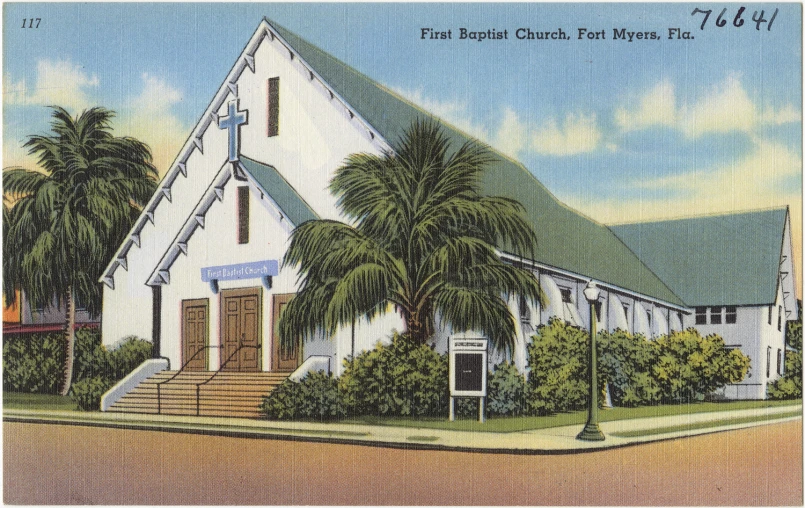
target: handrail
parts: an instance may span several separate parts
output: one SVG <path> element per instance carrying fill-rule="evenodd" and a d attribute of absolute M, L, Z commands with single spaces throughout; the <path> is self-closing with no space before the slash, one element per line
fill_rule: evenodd
<path fill-rule="evenodd" d="M 214 379 L 235 356 L 237 354 L 244 348 L 254 348 L 258 350 L 262 349 L 262 344 L 254 345 L 248 345 L 240 344 L 238 348 L 221 364 L 219 370 L 215 371 L 213 375 L 205 381 L 196 384 L 196 416 L 200 416 L 200 386 L 205 385 Z"/>
<path fill-rule="evenodd" d="M 214 348 L 219 348 L 223 346 L 219 345 L 207 345 L 198 349 L 184 365 L 171 377 L 156 384 L 157 388 L 157 392 L 158 412 L 157 414 L 161 414 L 161 385 L 169 382 L 173 380 L 180 375 L 191 362 L 195 360 L 198 355 L 203 351 Z"/>

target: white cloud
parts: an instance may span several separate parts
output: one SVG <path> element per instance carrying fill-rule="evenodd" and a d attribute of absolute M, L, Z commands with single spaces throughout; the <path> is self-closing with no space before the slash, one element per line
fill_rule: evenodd
<path fill-rule="evenodd" d="M 127 106 L 123 108 L 119 116 L 119 124 L 118 134 L 132 136 L 148 144 L 152 151 L 155 165 L 161 174 L 164 174 L 180 149 L 190 127 L 183 124 L 172 111 L 172 107 L 180 102 L 183 97 L 181 91 L 172 86 L 166 81 L 159 77 L 143 73 L 141 77 L 142 87 L 140 94 L 130 99 Z"/>
<path fill-rule="evenodd" d="M 752 99 L 738 76 L 732 75 L 700 95 L 694 103 L 678 105 L 674 85 L 666 80 L 660 82 L 638 99 L 636 105 L 617 107 L 614 114 L 615 124 L 624 132 L 639 130 L 654 126 L 663 126 L 677 129 L 688 138 L 693 139 L 705 134 L 716 133 L 743 132 L 753 135 L 761 125 L 778 125 L 802 121 L 799 113 L 790 103 L 778 109 L 772 107 L 760 108 Z"/>
<path fill-rule="evenodd" d="M 180 149 L 189 129 L 171 109 L 182 100 L 182 92 L 160 77 L 144 73 L 140 76 L 142 87 L 139 94 L 129 98 L 119 105 L 112 104 L 104 105 L 118 113 L 113 123 L 114 134 L 134 137 L 148 144 L 151 149 L 157 169 L 164 174 Z M 30 89 L 24 80 L 13 82 L 6 76 L 4 80 L 4 104 L 17 106 L 42 105 L 59 105 L 64 107 L 72 114 L 76 114 L 82 110 L 100 104 L 89 93 L 100 84 L 98 78 L 83 71 L 81 66 L 65 61 L 40 61 L 37 67 L 36 85 Z M 5 166 L 15 165 L 33 168 L 37 163 L 21 146 L 24 142 L 24 136 L 31 133 L 26 131 L 18 140 L 7 134 L 3 143 L 3 162 Z"/>
<path fill-rule="evenodd" d="M 788 205 L 791 211 L 794 257 L 801 265 L 802 255 L 802 202 L 801 187 L 789 183 L 802 174 L 802 158 L 799 152 L 779 143 L 753 138 L 753 149 L 746 156 L 735 161 L 689 171 L 684 174 L 644 180 L 635 180 L 632 184 L 635 188 L 647 190 L 640 198 L 628 199 L 599 198 L 594 195 L 578 195 L 569 197 L 566 201 L 571 206 L 603 223 L 631 222 L 685 216 L 773 207 Z M 801 283 L 801 274 L 797 274 Z"/>
<path fill-rule="evenodd" d="M 466 103 L 457 100 L 451 101 L 442 101 L 431 99 L 423 95 L 422 89 L 414 90 L 408 90 L 396 88 L 392 90 L 423 110 L 451 124 L 466 133 L 478 139 L 488 143 L 490 142 L 490 133 L 485 127 L 473 121 Z"/>
<path fill-rule="evenodd" d="M 765 125 L 780 125 L 790 123 L 801 122 L 802 118 L 800 112 L 796 110 L 793 106 L 789 104 L 778 110 L 770 109 L 764 112 L 761 118 L 762 123 Z"/>
<path fill-rule="evenodd" d="M 495 135 L 495 138 L 491 144 L 503 153 L 517 159 L 519 153 L 527 146 L 527 127 L 519 118 L 516 112 L 507 107 L 504 111 L 502 122 Z"/>
<path fill-rule="evenodd" d="M 676 103 L 674 86 L 669 81 L 661 81 L 641 98 L 637 107 L 631 111 L 625 107 L 618 107 L 615 112 L 615 124 L 626 132 L 645 128 L 656 125 L 663 126 L 673 126 L 677 123 Z"/>
<path fill-rule="evenodd" d="M 414 91 L 396 88 L 395 92 L 427 112 L 436 116 L 466 133 L 488 144 L 503 153 L 514 158 L 519 158 L 525 150 L 545 155 L 564 156 L 592 151 L 599 147 L 602 137 L 594 114 L 568 114 L 560 126 L 554 119 L 548 120 L 544 126 L 535 130 L 527 121 L 523 121 L 512 108 L 506 106 L 500 119 L 496 118 L 488 124 L 498 126 L 494 128 L 488 128 L 474 120 L 466 103 L 458 100 L 450 101 L 440 101 L 427 98 L 420 89 Z M 616 145 L 610 145 L 610 150 Z"/>
<path fill-rule="evenodd" d="M 559 156 L 571 155 L 593 151 L 598 147 L 602 137 L 601 132 L 598 127 L 595 114 L 586 115 L 582 114 L 568 114 L 561 126 L 553 119 L 548 120 L 546 125 L 536 130 L 533 134 L 531 148 L 539 154 Z"/>
<path fill-rule="evenodd" d="M 692 106 L 682 108 L 681 115 L 681 128 L 688 138 L 694 138 L 707 133 L 751 132 L 759 120 L 757 109 L 738 78 L 730 75 L 725 81 L 714 86 Z"/>
<path fill-rule="evenodd" d="M 99 86 L 99 78 L 95 75 L 88 75 L 81 66 L 73 63 L 68 60 L 40 60 L 37 64 L 36 82 L 31 87 L 24 79 L 15 82 L 8 76 L 4 76 L 4 84 L 3 103 L 9 105 L 59 105 L 71 111 L 78 111 L 91 106 L 90 90 Z"/>

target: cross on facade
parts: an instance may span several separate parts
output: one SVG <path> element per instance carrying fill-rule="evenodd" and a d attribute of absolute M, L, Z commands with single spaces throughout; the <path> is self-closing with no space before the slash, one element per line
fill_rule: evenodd
<path fill-rule="evenodd" d="M 227 129 L 229 136 L 229 161 L 234 162 L 239 160 L 240 144 L 239 127 L 244 124 L 248 124 L 248 110 L 239 111 L 239 99 L 228 102 L 228 115 L 218 118 L 218 125 L 220 129 Z"/>

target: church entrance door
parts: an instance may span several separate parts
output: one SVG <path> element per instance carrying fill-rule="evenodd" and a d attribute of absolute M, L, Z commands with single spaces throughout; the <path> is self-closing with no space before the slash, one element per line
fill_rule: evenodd
<path fill-rule="evenodd" d="M 261 368 L 260 364 L 262 343 L 261 330 L 261 318 L 262 310 L 261 288 L 257 287 L 221 291 L 221 336 L 222 352 L 221 357 L 222 371 L 259 372 Z"/>
<path fill-rule="evenodd" d="M 291 293 L 287 294 L 274 294 L 273 299 L 272 318 L 273 322 L 272 371 L 293 372 L 300 365 L 301 351 L 301 342 L 298 338 L 291 347 L 283 348 L 281 344 L 277 326 L 279 318 L 288 302 L 293 298 L 294 294 Z"/>
<path fill-rule="evenodd" d="M 200 371 L 207 370 L 208 354 L 205 348 L 208 344 L 208 325 L 209 303 L 208 299 L 191 299 L 182 301 L 182 363 L 187 371 Z"/>

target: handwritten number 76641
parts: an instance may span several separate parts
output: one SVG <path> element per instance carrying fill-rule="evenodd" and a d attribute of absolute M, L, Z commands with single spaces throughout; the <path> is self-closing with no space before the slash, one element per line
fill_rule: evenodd
<path fill-rule="evenodd" d="M 39 26 L 41 22 L 41 18 L 24 18 L 22 26 L 22 28 L 39 28 Z"/>
<path fill-rule="evenodd" d="M 762 23 L 768 23 L 766 31 L 770 31 L 777 15 L 779 9 L 776 9 L 769 19 L 765 19 L 765 10 L 755 11 L 752 16 L 752 21 L 755 22 L 756 30 L 760 30 Z M 702 10 L 696 7 L 690 15 L 694 16 L 697 14 L 705 14 L 701 24 L 700 30 L 704 30 L 706 24 L 713 10 Z M 746 7 L 741 6 L 738 10 L 732 21 L 733 26 L 737 27 L 741 27 L 744 23 L 743 15 Z M 728 8 L 724 8 L 718 16 L 715 23 L 717 27 L 724 27 L 728 22 L 725 16 Z"/>

